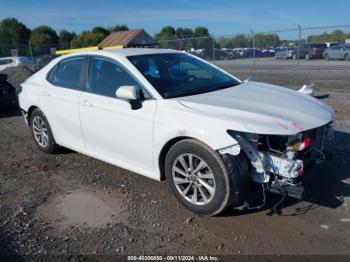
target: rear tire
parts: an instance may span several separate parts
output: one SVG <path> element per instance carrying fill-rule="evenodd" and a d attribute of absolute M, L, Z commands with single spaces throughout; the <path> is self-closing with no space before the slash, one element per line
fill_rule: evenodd
<path fill-rule="evenodd" d="M 192 139 L 187 139 L 178 142 L 170 148 L 165 160 L 165 174 L 170 187 L 178 201 L 184 206 L 197 214 L 213 216 L 218 214 L 227 208 L 229 205 L 234 203 L 235 193 L 241 190 L 232 177 L 239 177 L 239 168 L 228 169 L 220 155 L 202 142 Z M 196 170 L 201 166 L 200 170 Z"/>
<path fill-rule="evenodd" d="M 31 113 L 30 120 L 30 125 L 32 133 L 33 138 L 35 142 L 41 151 L 51 154 L 57 152 L 60 148 L 58 144 L 57 145 L 54 138 L 49 124 L 48 121 L 43 113 L 40 109 L 36 109 Z"/>

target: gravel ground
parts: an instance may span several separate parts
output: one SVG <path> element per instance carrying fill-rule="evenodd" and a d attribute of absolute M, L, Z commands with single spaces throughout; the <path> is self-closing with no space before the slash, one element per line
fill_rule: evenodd
<path fill-rule="evenodd" d="M 113 255 L 117 254 L 140 255 L 171 254 L 175 255 L 276 254 L 350 254 L 350 121 L 349 94 L 350 71 L 318 70 L 309 71 L 277 70 L 258 70 L 255 74 L 257 80 L 286 86 L 294 89 L 312 81 L 320 87 L 319 93 L 331 95 L 325 101 L 335 108 L 337 133 L 336 140 L 326 146 L 335 153 L 333 159 L 317 167 L 307 176 L 308 195 L 305 201 L 288 200 L 283 205 L 282 215 L 268 215 L 270 208 L 279 200 L 278 196 L 268 195 L 268 206 L 260 211 L 248 212 L 240 212 L 230 209 L 216 217 L 199 217 L 179 205 L 170 191 L 166 182 L 160 183 L 119 168 L 68 150 L 52 155 L 47 155 L 39 151 L 32 140 L 30 131 L 25 125 L 17 110 L 0 111 L 0 254 L 34 255 L 43 254 L 59 255 L 102 254 Z M 219 65 L 243 79 L 249 76 L 250 70 L 224 61 Z"/>

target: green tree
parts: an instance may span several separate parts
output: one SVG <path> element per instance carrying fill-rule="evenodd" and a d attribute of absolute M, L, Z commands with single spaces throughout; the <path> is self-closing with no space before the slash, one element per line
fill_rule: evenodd
<path fill-rule="evenodd" d="M 32 49 L 34 53 L 34 55 L 44 54 L 48 54 L 51 47 L 57 47 L 58 43 L 58 39 L 59 39 L 55 30 L 54 31 L 51 27 L 44 25 L 34 28 L 31 34 L 30 41 Z"/>
<path fill-rule="evenodd" d="M 255 46 L 258 48 L 268 48 L 275 47 L 279 46 L 280 42 L 279 36 L 276 34 L 257 34 L 253 37 L 255 37 Z"/>
<path fill-rule="evenodd" d="M 345 41 L 346 39 L 350 37 L 350 34 L 348 34 L 344 32 L 341 30 L 335 30 L 331 33 L 329 33 L 325 32 L 319 35 L 309 35 L 307 39 L 308 41 L 308 43 L 318 43 L 333 42 L 337 42 L 341 43 Z"/>
<path fill-rule="evenodd" d="M 94 27 L 91 31 L 93 32 L 91 33 L 98 34 L 103 34 L 106 38 L 107 34 L 108 36 L 110 32 L 106 29 L 102 27 L 101 27 L 97 26 L 99 27 Z"/>
<path fill-rule="evenodd" d="M 341 30 L 337 30 L 333 31 L 330 35 L 331 39 L 330 38 L 331 42 L 344 42 L 346 38 L 346 34 Z"/>
<path fill-rule="evenodd" d="M 188 38 L 193 37 L 194 33 L 192 29 L 190 28 L 186 28 L 181 27 L 177 28 L 175 33 L 177 38 Z"/>
<path fill-rule="evenodd" d="M 168 40 L 177 38 L 176 35 L 176 30 L 171 26 L 166 26 L 162 28 L 160 32 L 156 34 L 156 39 L 159 40 Z"/>
<path fill-rule="evenodd" d="M 60 31 L 59 36 L 59 45 L 60 49 L 67 49 L 71 47 L 71 43 L 72 41 L 76 36 L 77 35 L 73 32 L 70 32 L 64 29 Z"/>
<path fill-rule="evenodd" d="M 194 36 L 197 37 L 204 37 L 209 36 L 209 32 L 207 28 L 202 26 L 199 26 L 195 28 L 194 31 Z"/>
<path fill-rule="evenodd" d="M 239 34 L 234 37 L 233 36 L 232 43 L 233 47 L 236 48 L 244 48 L 249 46 L 249 37 L 247 35 L 241 34 Z"/>
<path fill-rule="evenodd" d="M 111 32 L 125 31 L 129 30 L 128 26 L 124 25 L 115 25 L 117 26 L 110 27 L 108 30 Z"/>
<path fill-rule="evenodd" d="M 5 18 L 7 19 L 3 19 L 0 23 L 0 44 L 13 45 L 23 44 L 27 44 L 28 43 L 31 31 L 25 25 L 14 18 Z"/>
<path fill-rule="evenodd" d="M 31 31 L 25 25 L 14 18 L 5 18 L 0 23 L 0 56 L 7 56 L 11 55 L 9 51 L 13 48 L 18 48 L 19 53 L 23 55 L 28 55 L 29 53 L 28 44 Z"/>
<path fill-rule="evenodd" d="M 220 48 L 230 48 L 234 47 L 233 42 L 233 38 L 231 37 L 226 37 L 222 36 L 218 38 L 217 37 L 216 41 L 218 44 Z"/>
<path fill-rule="evenodd" d="M 91 46 L 95 46 L 99 44 L 105 38 L 105 34 L 101 33 L 102 32 L 83 31 L 82 33 L 78 35 L 74 40 L 73 38 L 72 44 L 73 48 L 87 47 Z"/>

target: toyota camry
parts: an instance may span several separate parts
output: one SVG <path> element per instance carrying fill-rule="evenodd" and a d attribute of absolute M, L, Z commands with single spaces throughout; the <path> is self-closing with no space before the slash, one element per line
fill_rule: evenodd
<path fill-rule="evenodd" d="M 328 105 L 309 95 L 282 87 L 253 81 L 242 81 L 212 64 L 187 53 L 173 50 L 137 48 L 104 50 L 75 53 L 58 57 L 23 83 L 19 98 L 20 107 L 38 148 L 47 153 L 54 153 L 62 146 L 159 181 L 166 180 L 178 201 L 193 212 L 204 215 L 216 215 L 229 206 L 242 210 L 262 207 L 265 203 L 265 191 L 300 199 L 304 196 L 303 179 L 308 167 L 327 158 L 324 148 L 325 140 L 332 135 L 334 112 Z"/>

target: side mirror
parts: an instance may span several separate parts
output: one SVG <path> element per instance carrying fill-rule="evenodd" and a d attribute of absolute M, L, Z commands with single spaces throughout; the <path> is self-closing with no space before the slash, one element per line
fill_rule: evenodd
<path fill-rule="evenodd" d="M 140 93 L 137 88 L 138 87 L 132 86 L 120 86 L 116 91 L 115 93 L 117 98 L 123 99 L 124 100 L 129 101 L 132 110 L 136 110 L 142 108 L 142 103 Z"/>
<path fill-rule="evenodd" d="M 297 91 L 303 94 L 306 95 L 314 96 L 315 92 L 317 88 L 317 86 L 312 83 L 309 85 L 303 85 L 302 88 L 301 88 Z"/>
<path fill-rule="evenodd" d="M 118 98 L 130 101 L 135 101 L 139 99 L 138 94 L 138 92 L 135 86 L 119 86 L 121 87 L 117 88 L 116 93 L 115 92 L 117 98 Z"/>

